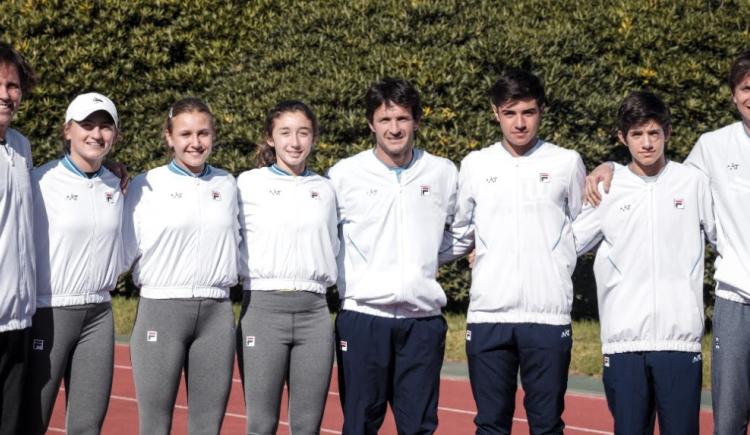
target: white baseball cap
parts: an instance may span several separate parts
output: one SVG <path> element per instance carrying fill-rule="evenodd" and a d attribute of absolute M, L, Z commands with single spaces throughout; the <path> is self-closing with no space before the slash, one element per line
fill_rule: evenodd
<path fill-rule="evenodd" d="M 70 104 L 66 110 L 65 119 L 65 124 L 72 120 L 77 121 L 81 121 L 87 118 L 88 116 L 97 111 L 105 111 L 111 116 L 117 126 L 119 126 L 119 120 L 116 108 L 113 102 L 105 96 L 95 92 L 78 95 Z"/>

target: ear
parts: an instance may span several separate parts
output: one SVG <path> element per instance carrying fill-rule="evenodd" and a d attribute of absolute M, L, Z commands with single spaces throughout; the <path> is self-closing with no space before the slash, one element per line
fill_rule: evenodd
<path fill-rule="evenodd" d="M 625 137 L 623 134 L 623 132 L 618 130 L 617 133 L 617 137 L 621 144 L 625 145 L 627 147 L 628 145 Z"/>
<path fill-rule="evenodd" d="M 72 122 L 73 121 L 66 123 L 64 123 L 62 128 L 63 136 L 64 140 L 69 141 L 70 141 L 70 130 Z"/>
<path fill-rule="evenodd" d="M 272 148 L 275 148 L 275 144 L 272 138 L 267 136 L 265 140 L 267 145 Z"/>
<path fill-rule="evenodd" d="M 672 130 L 671 125 L 664 130 L 665 141 L 665 145 L 669 140 L 670 139 L 672 132 Z"/>
<path fill-rule="evenodd" d="M 168 130 L 165 130 L 164 133 L 166 143 L 169 148 L 174 148 L 173 139 L 172 141 L 171 135 Z"/>
<path fill-rule="evenodd" d="M 491 104 L 491 109 L 493 113 L 494 117 L 497 122 L 500 122 L 500 115 L 498 107 L 493 104 Z"/>
<path fill-rule="evenodd" d="M 375 133 L 376 132 L 373 125 L 371 121 L 368 121 L 368 125 L 372 133 Z"/>

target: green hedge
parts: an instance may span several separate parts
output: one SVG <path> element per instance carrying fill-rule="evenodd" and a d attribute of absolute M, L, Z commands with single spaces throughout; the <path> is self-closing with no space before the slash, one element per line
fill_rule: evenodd
<path fill-rule="evenodd" d="M 499 130 L 492 120 L 485 92 L 500 70 L 510 66 L 529 68 L 545 78 L 550 102 L 542 127 L 543 137 L 581 152 L 589 168 L 606 159 L 623 159 L 623 150 L 614 146 L 609 134 L 618 102 L 631 90 L 647 87 L 661 94 L 673 107 L 675 132 L 669 151 L 679 161 L 686 155 L 699 134 L 734 120 L 724 79 L 732 58 L 748 45 L 750 14 L 745 1 L 700 0 L 668 1 L 563 0 L 485 1 L 253 1 L 77 1 L 5 0 L 0 17 L 0 38 L 13 43 L 29 57 L 41 77 L 41 84 L 26 101 L 14 124 L 32 139 L 37 163 L 56 157 L 60 149 L 59 129 L 67 103 L 79 92 L 98 90 L 114 98 L 122 115 L 124 138 L 113 155 L 137 172 L 165 163 L 166 156 L 160 130 L 169 104 L 182 95 L 196 95 L 208 101 L 218 118 L 220 145 L 211 162 L 237 173 L 252 167 L 254 144 L 260 137 L 264 112 L 280 98 L 301 98 L 311 103 L 319 115 L 324 129 L 312 166 L 321 173 L 341 158 L 373 145 L 364 119 L 361 98 L 369 83 L 387 75 L 407 77 L 416 84 L 424 96 L 426 115 L 418 136 L 418 145 L 457 162 L 470 151 L 498 139 Z M 583 260 L 576 273 L 576 315 L 583 318 L 596 313 L 589 258 Z M 457 310 L 465 303 L 469 281 L 465 262 L 443 268 L 441 278 Z"/>

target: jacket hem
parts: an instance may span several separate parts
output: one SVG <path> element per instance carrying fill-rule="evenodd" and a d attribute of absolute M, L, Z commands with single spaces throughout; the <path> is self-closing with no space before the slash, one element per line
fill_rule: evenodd
<path fill-rule="evenodd" d="M 112 301 L 108 290 L 104 290 L 96 293 L 63 295 L 37 295 L 37 308 L 60 307 L 90 304 L 95 304 Z"/>
<path fill-rule="evenodd" d="M 278 290 L 307 291 L 317 293 L 326 293 L 327 286 L 323 283 L 315 281 L 309 280 L 281 279 L 265 279 L 251 278 L 243 283 L 243 290 L 261 291 Z"/>
<path fill-rule="evenodd" d="M 469 311 L 467 315 L 467 323 L 532 323 L 552 325 L 557 325 L 559 326 L 571 324 L 572 320 L 570 314 L 555 314 L 545 313 L 523 312 L 516 311 L 512 312 L 493 312 Z"/>
<path fill-rule="evenodd" d="M 629 352 L 652 351 L 671 351 L 694 352 L 701 352 L 701 345 L 700 341 L 693 342 L 668 340 L 663 340 L 659 341 L 638 341 L 614 343 L 604 343 L 602 346 L 602 354 L 611 354 Z"/>
<path fill-rule="evenodd" d="M 32 317 L 28 315 L 28 317 L 20 320 L 18 319 L 14 319 L 10 320 L 6 323 L 0 324 L 0 333 L 5 332 L 24 329 L 28 328 L 32 326 Z"/>
<path fill-rule="evenodd" d="M 415 310 L 413 306 L 405 303 L 382 305 L 375 305 L 363 303 L 352 299 L 342 299 L 341 310 L 348 310 L 380 317 L 395 318 L 418 318 L 438 316 L 442 314 L 441 309 L 437 308 L 430 310 Z"/>
<path fill-rule="evenodd" d="M 722 283 L 719 283 L 715 292 L 715 296 L 724 299 L 734 302 L 745 304 L 750 304 L 750 299 L 747 298 L 740 293 L 736 291 L 729 289 L 730 286 L 722 285 Z"/>
<path fill-rule="evenodd" d="M 147 287 L 143 286 L 140 291 L 140 296 L 149 299 L 184 299 L 197 298 L 226 299 L 229 297 L 229 289 L 225 287 Z"/>

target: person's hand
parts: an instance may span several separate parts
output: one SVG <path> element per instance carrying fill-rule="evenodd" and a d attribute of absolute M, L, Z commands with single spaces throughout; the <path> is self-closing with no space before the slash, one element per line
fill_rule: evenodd
<path fill-rule="evenodd" d="M 468 254 L 467 258 L 469 265 L 470 268 L 473 268 L 475 263 L 476 257 L 476 252 L 477 251 L 473 250 Z"/>
<path fill-rule="evenodd" d="M 602 198 L 598 188 L 599 183 L 603 183 L 604 192 L 608 194 L 614 171 L 614 165 L 610 162 L 606 162 L 601 164 L 590 173 L 586 178 L 586 182 L 584 200 L 596 208 L 600 203 Z"/>
<path fill-rule="evenodd" d="M 111 161 L 107 161 L 103 163 L 106 168 L 120 179 L 120 187 L 124 195 L 127 193 L 127 189 L 130 179 L 128 171 L 126 165 L 118 162 Z"/>

